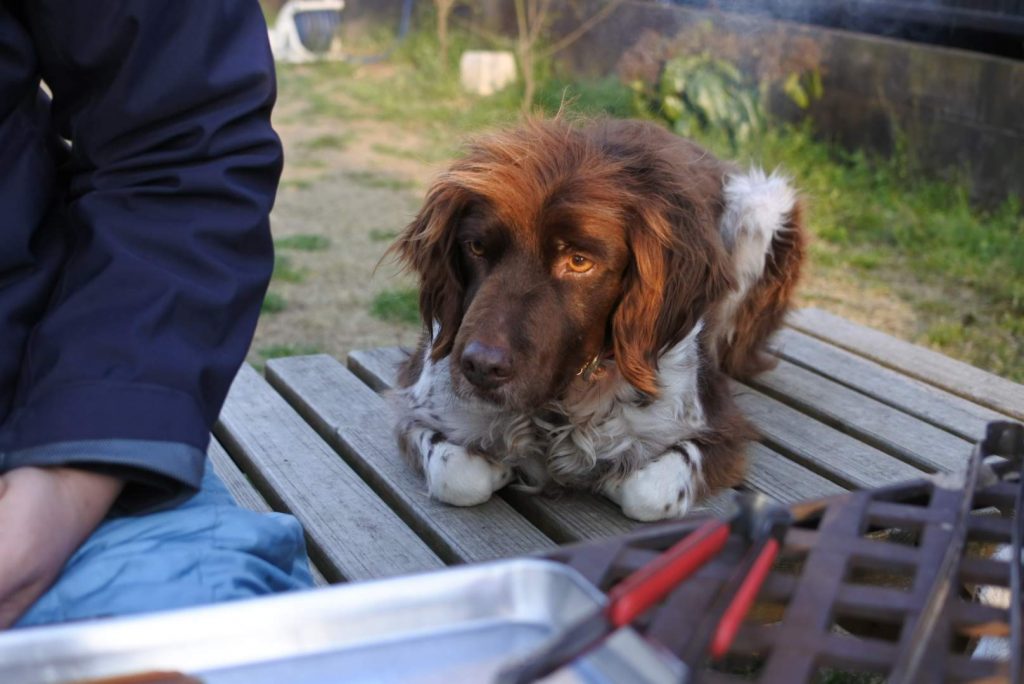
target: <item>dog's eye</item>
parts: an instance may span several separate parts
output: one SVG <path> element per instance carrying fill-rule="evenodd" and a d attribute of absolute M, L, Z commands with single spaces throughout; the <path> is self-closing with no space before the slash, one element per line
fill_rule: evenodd
<path fill-rule="evenodd" d="M 474 256 L 481 257 L 484 255 L 484 246 L 482 242 L 478 240 L 469 240 L 464 243 L 467 248 Z"/>
<path fill-rule="evenodd" d="M 569 270 L 575 273 L 583 273 L 587 272 L 593 268 L 593 262 L 587 258 L 578 254 L 576 254 L 571 256 L 567 263 Z"/>

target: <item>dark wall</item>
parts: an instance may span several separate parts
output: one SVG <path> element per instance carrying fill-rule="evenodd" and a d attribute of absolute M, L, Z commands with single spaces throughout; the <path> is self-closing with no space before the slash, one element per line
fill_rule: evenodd
<path fill-rule="evenodd" d="M 393 19 L 397 21 L 401 11 L 403 0 L 346 0 L 344 12 L 346 16 L 355 20 L 369 19 L 374 20 L 385 20 Z M 424 0 L 420 0 L 416 4 L 423 4 Z"/>
<path fill-rule="evenodd" d="M 636 42 L 642 31 L 652 29 L 671 36 L 686 24 L 713 19 L 733 31 L 755 34 L 781 26 L 787 38 L 809 36 L 822 47 L 825 96 L 809 110 L 821 134 L 846 144 L 888 151 L 893 147 L 897 133 L 904 136 L 912 152 L 924 167 L 946 177 L 967 177 L 977 200 L 999 202 L 1012 192 L 1024 198 L 1024 62 L 967 52 L 835 30 L 641 2 L 629 2 L 566 51 L 565 64 L 577 74 L 602 75 L 613 72 L 621 54 Z M 778 113 L 792 115 L 783 104 Z"/>
<path fill-rule="evenodd" d="M 344 40 L 357 43 L 361 37 L 377 27 L 383 26 L 397 34 L 401 15 L 403 0 L 346 0 L 342 16 L 341 34 Z M 424 0 L 419 0 L 413 5 L 424 5 Z"/>
<path fill-rule="evenodd" d="M 826 0 L 672 0 L 671 4 L 703 9 L 714 9 L 859 32 L 943 46 L 960 48 L 1016 59 L 1024 59 L 1024 0 Z"/>
<path fill-rule="evenodd" d="M 369 30 L 373 27 L 385 26 L 397 31 L 402 11 L 404 0 L 347 0 L 343 16 L 343 35 L 351 38 L 353 34 Z M 452 17 L 473 22 L 495 32 L 513 29 L 515 25 L 513 4 L 507 0 L 474 0 L 470 2 L 456 3 Z M 411 28 L 435 31 L 436 23 L 433 0 L 414 0 L 412 5 Z"/>

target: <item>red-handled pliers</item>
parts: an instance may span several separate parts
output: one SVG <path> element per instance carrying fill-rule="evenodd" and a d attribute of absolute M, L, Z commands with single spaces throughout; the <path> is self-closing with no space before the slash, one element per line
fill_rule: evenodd
<path fill-rule="evenodd" d="M 706 653 L 718 660 L 726 655 L 746 615 L 752 606 L 760 589 L 781 549 L 786 531 L 794 521 L 791 512 L 762 494 L 744 496 L 740 502 L 743 513 L 738 517 L 734 526 L 747 527 L 738 531 L 750 540 L 750 546 L 731 576 L 720 592 L 703 624 L 711 626 L 703 632 L 703 638 L 694 639 L 683 654 L 683 661 L 696 668 Z"/>
<path fill-rule="evenodd" d="M 733 531 L 750 538 L 752 545 L 726 590 L 724 608 L 716 626 L 710 649 L 712 657 L 720 657 L 725 654 L 777 556 L 785 530 L 789 523 L 789 512 L 760 494 L 739 496 L 737 513 L 726 520 L 710 520 L 615 586 L 608 594 L 608 602 L 602 609 L 583 618 L 537 652 L 498 673 L 496 684 L 525 684 L 544 677 L 591 650 L 617 629 L 629 624 L 722 550 Z M 701 644 L 701 653 L 707 652 L 707 644 Z"/>

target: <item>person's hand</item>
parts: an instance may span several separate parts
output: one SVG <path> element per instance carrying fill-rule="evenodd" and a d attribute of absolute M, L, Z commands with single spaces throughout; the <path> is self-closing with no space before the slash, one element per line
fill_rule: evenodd
<path fill-rule="evenodd" d="M 114 477 L 66 467 L 21 467 L 0 475 L 0 630 L 10 626 L 49 588 L 58 576 L 67 560 L 104 518 L 123 487 L 123 481 Z"/>

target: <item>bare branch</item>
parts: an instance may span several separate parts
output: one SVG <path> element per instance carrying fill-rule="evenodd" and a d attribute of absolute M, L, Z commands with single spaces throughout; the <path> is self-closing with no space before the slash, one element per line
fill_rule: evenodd
<path fill-rule="evenodd" d="M 459 26 L 484 39 L 490 43 L 507 48 L 512 40 L 506 36 L 490 31 L 463 18 L 456 16 L 455 21 Z"/>
<path fill-rule="evenodd" d="M 449 48 L 448 32 L 449 20 L 450 15 L 453 10 L 457 0 L 434 0 L 437 17 L 437 31 L 439 44 L 440 62 L 443 68 L 447 68 Z"/>
<path fill-rule="evenodd" d="M 617 8 L 623 4 L 624 0 L 611 0 L 600 9 L 600 10 L 583 22 L 575 29 L 539 53 L 540 57 L 545 58 L 549 57 L 566 48 L 575 42 L 611 14 Z"/>
<path fill-rule="evenodd" d="M 529 19 L 529 8 L 524 5 L 524 0 L 514 0 L 519 41 L 523 41 L 526 37 L 528 33 Z"/>
<path fill-rule="evenodd" d="M 553 0 L 538 0 L 537 11 L 531 26 L 531 43 L 536 43 L 540 36 L 547 28 L 548 15 Z"/>

